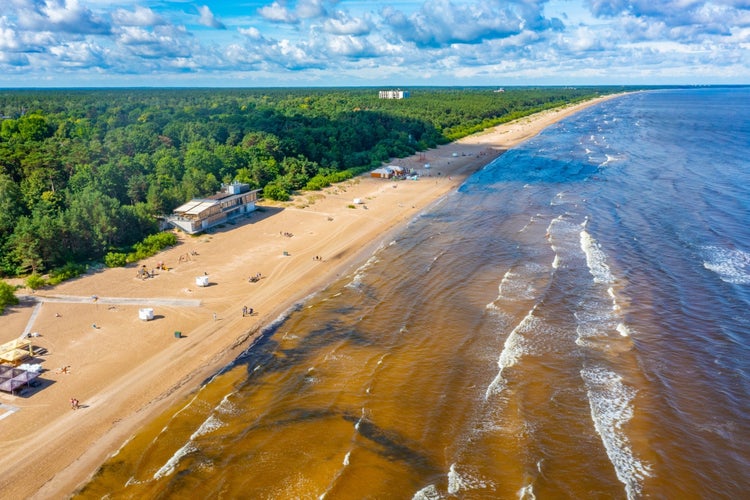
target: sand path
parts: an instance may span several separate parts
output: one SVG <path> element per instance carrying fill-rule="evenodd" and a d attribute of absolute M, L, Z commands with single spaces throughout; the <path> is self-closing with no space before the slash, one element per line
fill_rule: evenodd
<path fill-rule="evenodd" d="M 36 359 L 44 368 L 39 384 L 16 395 L 0 394 L 0 489 L 3 499 L 68 497 L 84 481 L 143 424 L 189 393 L 251 345 L 261 329 L 297 303 L 361 263 L 408 221 L 446 194 L 456 189 L 466 177 L 508 149 L 597 100 L 535 115 L 393 163 L 420 170 L 428 175 L 417 181 L 390 181 L 363 176 L 315 193 L 305 193 L 289 203 L 271 205 L 219 230 L 194 237 L 180 234 L 178 245 L 138 265 L 155 266 L 161 260 L 170 268 L 144 280 L 135 277 L 137 266 L 96 271 L 48 290 L 30 291 L 19 306 L 7 310 L 1 319 L 0 344 L 32 331 Z M 139 320 L 138 309 L 145 306 L 155 309 L 153 321 Z M 195 279 L 206 273 L 212 285 L 198 288 Z M 69 399 L 75 397 L 83 404 L 80 410 L 70 410 Z M 260 272 L 265 278 L 249 284 L 248 277 Z M 242 316 L 243 305 L 255 309 L 253 316 Z M 362 199 L 364 205 L 353 205 L 354 198 Z"/>

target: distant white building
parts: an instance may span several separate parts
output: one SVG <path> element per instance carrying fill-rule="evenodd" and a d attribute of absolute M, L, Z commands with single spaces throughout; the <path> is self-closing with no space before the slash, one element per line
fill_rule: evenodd
<path fill-rule="evenodd" d="M 249 213 L 255 210 L 259 190 L 250 190 L 249 185 L 236 182 L 228 185 L 223 184 L 220 192 L 207 198 L 196 198 L 182 205 L 174 210 L 172 215 L 167 219 L 170 224 L 190 234 L 196 234 L 240 215 Z"/>
<path fill-rule="evenodd" d="M 396 90 L 391 90 L 379 91 L 379 99 L 405 99 L 410 97 L 410 92 L 398 89 Z"/>

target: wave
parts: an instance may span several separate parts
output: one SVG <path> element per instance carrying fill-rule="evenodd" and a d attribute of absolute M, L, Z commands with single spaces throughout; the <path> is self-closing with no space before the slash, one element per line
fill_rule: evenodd
<path fill-rule="evenodd" d="M 750 252 L 745 251 L 738 249 L 733 249 L 715 246 L 708 246 L 703 248 L 704 260 L 703 264 L 705 268 L 718 274 L 721 280 L 732 284 L 744 285 L 750 284 Z"/>
<path fill-rule="evenodd" d="M 448 474 L 448 489 L 447 493 L 452 496 L 458 495 L 460 491 L 476 490 L 481 489 L 494 489 L 492 482 L 478 478 L 475 474 L 471 474 L 469 471 L 463 470 L 460 473 L 457 466 L 454 462 L 450 467 Z"/>
<path fill-rule="evenodd" d="M 533 307 L 521 321 L 511 332 L 506 339 L 498 361 L 499 370 L 496 376 L 486 389 L 485 396 L 485 400 L 489 399 L 493 394 L 498 394 L 503 391 L 506 386 L 507 382 L 503 375 L 504 370 L 516 364 L 523 355 L 529 353 L 529 348 L 524 341 L 522 332 L 531 330 L 537 324 L 538 320 L 534 317 L 534 313 L 536 306 Z"/>
<path fill-rule="evenodd" d="M 588 268 L 596 283 L 612 284 L 615 280 L 606 261 L 606 256 L 599 245 L 593 237 L 585 230 L 586 222 L 583 223 L 584 228 L 580 233 L 580 245 L 585 255 Z"/>
<path fill-rule="evenodd" d="M 165 464 L 153 475 L 153 479 L 158 480 L 173 473 L 179 462 L 183 457 L 198 450 L 198 449 L 192 441 L 189 441 L 173 454 Z"/>
<path fill-rule="evenodd" d="M 616 476 L 625 486 L 627 497 L 631 499 L 640 497 L 643 482 L 645 478 L 650 476 L 650 466 L 636 458 L 630 446 L 630 442 L 623 428 L 633 416 L 632 400 L 634 399 L 636 391 L 622 382 L 622 378 L 613 372 L 601 367 L 582 368 L 581 376 L 585 384 L 590 405 L 591 415 L 596 431 L 600 436 L 606 452 L 615 469 Z"/>

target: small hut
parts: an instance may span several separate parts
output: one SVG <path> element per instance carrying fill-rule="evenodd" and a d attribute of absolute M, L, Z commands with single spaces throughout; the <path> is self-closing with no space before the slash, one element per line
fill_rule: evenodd
<path fill-rule="evenodd" d="M 200 287 L 204 287 L 208 286 L 209 282 L 209 279 L 207 275 L 204 275 L 196 277 L 195 281 L 196 285 Z"/>
<path fill-rule="evenodd" d="M 371 177 L 389 179 L 393 177 L 394 171 L 389 167 L 383 167 L 375 169 L 371 172 Z"/>

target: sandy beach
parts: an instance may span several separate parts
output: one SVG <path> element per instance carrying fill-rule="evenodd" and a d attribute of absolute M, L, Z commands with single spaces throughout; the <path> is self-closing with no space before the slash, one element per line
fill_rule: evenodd
<path fill-rule="evenodd" d="M 94 474 L 98 466 L 152 418 L 199 387 L 210 376 L 250 347 L 262 329 L 291 307 L 357 267 L 401 227 L 440 198 L 455 190 L 467 177 L 498 156 L 552 124 L 612 95 L 561 109 L 543 112 L 392 163 L 424 173 L 418 180 L 395 181 L 361 176 L 318 192 L 306 192 L 285 203 L 261 203 L 258 211 L 205 234 L 190 236 L 178 232 L 179 245 L 127 268 L 103 269 L 48 289 L 18 291 L 30 298 L 7 310 L 1 319 L 0 344 L 17 338 L 30 332 L 34 353 L 31 361 L 44 367 L 37 384 L 14 395 L 0 393 L 0 489 L 5 499 L 66 498 Z M 139 318 L 139 308 L 153 308 L 154 318 L 148 322 Z M 135 274 L 143 264 L 154 276 L 143 280 Z M 196 277 L 208 276 L 209 286 L 197 286 Z M 80 409 L 71 409 L 70 398 L 79 399 Z M 247 279 L 259 273 L 263 277 L 255 283 Z M 252 314 L 243 314 L 243 307 L 253 308 Z M 155 269 L 163 261 L 168 270 Z"/>

